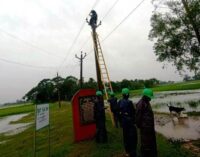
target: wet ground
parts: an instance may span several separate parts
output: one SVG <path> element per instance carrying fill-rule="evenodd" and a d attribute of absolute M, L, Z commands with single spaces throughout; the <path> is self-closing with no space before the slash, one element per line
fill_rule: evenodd
<path fill-rule="evenodd" d="M 200 90 L 187 90 L 183 91 L 172 91 L 155 93 L 155 97 L 151 102 L 153 110 L 157 112 L 168 113 L 169 113 L 169 109 L 167 105 L 167 104 L 170 105 L 178 107 L 183 107 L 185 108 L 185 112 L 191 112 L 195 111 L 196 112 L 200 112 Z M 139 101 L 140 97 L 133 97 L 132 100 L 135 104 L 136 103 Z"/>
<path fill-rule="evenodd" d="M 18 115 L 14 115 L 1 118 L 0 119 L 0 134 L 8 135 L 12 135 L 17 134 L 25 130 L 30 124 L 31 123 L 24 123 L 12 124 L 10 123 L 18 120 L 24 117 L 25 116 L 29 115 L 27 114 L 20 114 Z"/>
<path fill-rule="evenodd" d="M 160 133 L 169 139 L 184 141 L 187 141 L 200 139 L 200 117 L 194 117 L 182 118 L 178 118 L 174 116 L 170 115 L 166 115 L 158 114 L 159 115 L 155 115 L 155 125 L 156 131 Z"/>

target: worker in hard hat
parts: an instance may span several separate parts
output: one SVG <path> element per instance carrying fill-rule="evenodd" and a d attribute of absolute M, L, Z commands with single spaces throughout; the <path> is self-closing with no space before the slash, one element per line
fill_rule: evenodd
<path fill-rule="evenodd" d="M 103 95 L 101 91 L 97 91 L 96 93 L 97 99 L 95 100 L 94 111 L 94 116 L 96 123 L 96 142 L 99 143 L 103 143 L 107 142 L 107 133 L 105 123 L 105 111 L 104 104 Z"/>
<path fill-rule="evenodd" d="M 90 25 L 93 27 L 96 27 L 97 25 L 97 18 L 98 18 L 97 14 L 95 10 L 91 10 L 90 14 L 88 15 L 90 15 L 90 19 L 88 23 Z M 86 18 L 86 20 L 87 20 L 87 19 Z"/>
<path fill-rule="evenodd" d="M 132 157 L 136 157 L 137 139 L 137 132 L 135 124 L 135 108 L 131 100 L 129 100 L 129 89 L 127 88 L 123 88 L 122 91 L 122 96 L 123 98 L 118 102 L 120 109 L 120 113 L 122 122 L 123 134 L 124 145 L 126 153 L 126 156 Z"/>
<path fill-rule="evenodd" d="M 150 102 L 153 97 L 154 99 L 154 95 L 152 90 L 147 88 L 146 87 L 143 91 L 142 97 L 136 105 L 136 124 L 140 131 L 141 141 L 141 153 L 142 157 L 157 157 L 157 152 L 156 139 L 154 121 L 154 115 L 151 106 Z"/>
<path fill-rule="evenodd" d="M 110 104 L 110 108 L 113 115 L 115 126 L 117 129 L 119 126 L 119 106 L 117 100 L 116 96 L 115 98 L 115 93 L 113 92 L 111 92 L 109 93 L 110 97 L 108 100 L 108 101 Z"/>

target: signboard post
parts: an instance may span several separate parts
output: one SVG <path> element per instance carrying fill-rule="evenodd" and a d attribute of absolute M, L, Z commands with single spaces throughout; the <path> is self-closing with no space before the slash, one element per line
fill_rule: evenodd
<path fill-rule="evenodd" d="M 36 130 L 38 130 L 48 125 L 49 125 L 49 104 L 40 104 L 42 105 L 37 105 L 36 114 Z"/>
<path fill-rule="evenodd" d="M 48 144 L 49 142 L 48 149 L 49 157 L 50 157 L 50 130 L 49 115 L 49 104 L 39 104 L 35 106 L 35 126 L 34 141 L 34 157 L 36 157 L 36 137 L 37 137 L 36 135 L 37 131 L 47 126 L 48 126 Z"/>

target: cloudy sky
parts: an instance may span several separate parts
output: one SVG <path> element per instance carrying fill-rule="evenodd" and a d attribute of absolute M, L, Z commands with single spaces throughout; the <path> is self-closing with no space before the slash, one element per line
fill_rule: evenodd
<path fill-rule="evenodd" d="M 94 55 L 92 51 L 91 28 L 84 22 L 89 12 L 94 7 L 98 14 L 99 20 L 102 20 L 102 24 L 97 30 L 100 40 L 103 40 L 142 0 L 80 0 L 0 0 L 0 91 L 0 103 L 10 102 L 20 98 L 40 81 L 45 78 L 54 78 L 58 70 L 60 76 L 65 77 L 71 75 L 79 77 L 79 62 L 74 56 L 82 51 L 88 54 L 84 62 L 84 77 L 86 80 L 90 77 L 95 77 Z M 148 40 L 148 35 L 150 28 L 150 18 L 154 9 L 151 0 L 145 0 L 139 8 L 135 11 L 105 40 L 101 44 L 106 62 L 108 67 L 111 79 L 116 81 L 124 78 L 131 79 L 146 79 L 154 77 L 160 80 L 182 80 L 174 68 L 170 64 L 164 69 L 162 69 L 163 63 L 156 62 L 156 57 L 153 52 L 153 42 Z M 116 3 L 112 10 L 109 9 Z"/>

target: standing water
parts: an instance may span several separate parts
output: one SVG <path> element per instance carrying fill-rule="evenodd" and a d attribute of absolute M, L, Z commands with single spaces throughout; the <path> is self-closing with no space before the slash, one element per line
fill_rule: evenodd
<path fill-rule="evenodd" d="M 162 112 L 169 113 L 169 109 L 167 105 L 167 104 L 170 105 L 179 107 L 183 107 L 185 108 L 185 112 L 190 112 L 194 111 L 199 112 L 200 110 L 200 90 L 187 90 L 183 91 L 173 91 L 161 92 L 157 92 L 155 93 L 155 97 L 151 102 L 153 110 L 157 112 Z M 140 98 L 138 97 L 133 97 L 132 100 L 135 103 L 137 103 Z M 191 104 L 193 103 L 194 105 Z"/>
<path fill-rule="evenodd" d="M 18 115 L 14 115 L 1 118 L 0 119 L 0 134 L 5 133 L 7 135 L 11 135 L 16 134 L 23 131 L 27 128 L 30 123 L 23 123 L 15 124 L 11 124 L 11 122 L 16 121 L 28 115 L 29 114 L 20 114 Z"/>

